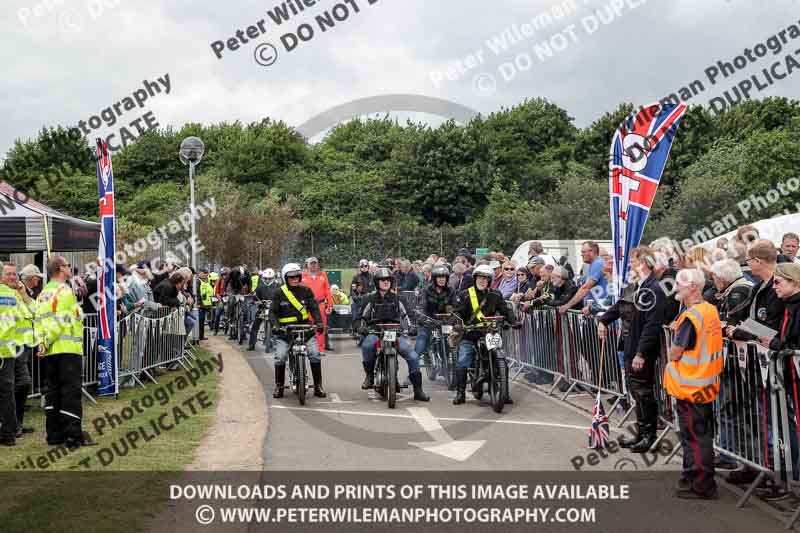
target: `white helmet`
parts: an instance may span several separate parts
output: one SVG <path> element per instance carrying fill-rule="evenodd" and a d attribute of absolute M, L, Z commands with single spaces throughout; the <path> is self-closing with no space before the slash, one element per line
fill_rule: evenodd
<path fill-rule="evenodd" d="M 298 264 L 294 263 L 287 263 L 282 269 L 282 277 L 285 282 L 287 277 L 298 277 L 302 275 L 302 269 Z"/>
<path fill-rule="evenodd" d="M 275 277 L 275 273 L 273 269 L 269 268 L 266 268 L 262 273 L 262 277 L 266 278 L 267 279 L 272 279 Z"/>
<path fill-rule="evenodd" d="M 473 274 L 472 272 L 473 277 L 482 276 L 488 277 L 490 280 L 494 278 L 494 273 L 492 268 L 488 265 L 480 265 L 474 269 Z"/>

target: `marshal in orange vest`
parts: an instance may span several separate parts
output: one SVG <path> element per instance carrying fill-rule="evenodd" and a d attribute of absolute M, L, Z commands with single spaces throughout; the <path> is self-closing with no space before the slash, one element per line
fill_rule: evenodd
<path fill-rule="evenodd" d="M 717 397 L 720 388 L 719 379 L 724 364 L 723 339 L 719 314 L 714 306 L 706 302 L 701 302 L 684 311 L 677 320 L 676 329 L 687 319 L 693 323 L 697 336 L 695 347 L 684 351 L 680 360 L 669 362 L 665 369 L 663 377 L 664 387 L 670 395 L 678 399 L 699 403 L 709 403 Z"/>

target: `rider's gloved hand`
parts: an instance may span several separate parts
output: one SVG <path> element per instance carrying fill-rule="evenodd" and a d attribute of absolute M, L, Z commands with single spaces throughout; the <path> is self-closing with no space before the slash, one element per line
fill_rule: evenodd
<path fill-rule="evenodd" d="M 322 323 L 318 323 L 315 327 L 317 333 L 321 334 L 324 330 L 324 326 Z"/>

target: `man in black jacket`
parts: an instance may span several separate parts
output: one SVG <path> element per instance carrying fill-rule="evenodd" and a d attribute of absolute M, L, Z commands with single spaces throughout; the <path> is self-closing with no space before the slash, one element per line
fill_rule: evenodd
<path fill-rule="evenodd" d="M 757 240 L 751 244 L 746 253 L 746 262 L 752 273 L 759 281 L 753 286 L 752 295 L 748 316 L 758 322 L 780 333 L 785 311 L 785 303 L 777 295 L 773 287 L 774 281 L 774 274 L 777 263 L 778 252 L 772 242 L 767 240 Z M 745 465 L 743 469 L 732 472 L 726 479 L 729 483 L 740 484 L 750 483 L 757 477 L 757 471 Z M 732 325 L 728 325 L 725 329 L 726 336 L 735 340 L 744 341 L 757 341 L 756 337 Z M 748 373 L 759 372 L 760 365 L 751 354 L 747 362 Z M 748 383 L 758 383 L 760 388 L 761 376 L 747 375 Z M 764 409 L 759 401 L 753 400 L 760 416 L 765 416 Z M 767 418 L 767 422 L 771 427 L 771 419 Z"/>
<path fill-rule="evenodd" d="M 422 295 L 422 313 L 431 319 L 436 319 L 435 315 L 449 313 L 453 311 L 455 300 L 455 292 L 448 285 L 449 273 L 445 267 L 441 266 L 434 268 L 431 273 L 431 284 L 426 287 Z M 422 325 L 418 330 L 415 347 L 415 351 L 421 358 L 427 352 L 431 331 L 430 326 L 426 325 Z M 435 373 L 431 379 L 435 379 Z"/>
<path fill-rule="evenodd" d="M 656 261 L 652 248 L 640 247 L 630 251 L 630 263 L 640 282 L 633 298 L 635 310 L 631 319 L 629 335 L 624 338 L 624 354 L 625 370 L 630 379 L 631 393 L 636 402 L 637 410 L 638 435 L 631 439 L 621 438 L 619 444 L 635 453 L 646 453 L 656 440 L 658 411 L 654 388 L 656 366 L 661 352 L 662 327 L 666 322 L 667 307 L 665 294 L 653 271 Z M 621 316 L 621 299 L 599 317 L 598 332 L 601 339 L 607 337 L 607 327 Z"/>
<path fill-rule="evenodd" d="M 178 295 L 180 290 L 180 286 L 184 280 L 181 274 L 176 271 L 171 273 L 169 277 L 160 282 L 153 290 L 153 296 L 155 301 L 165 307 L 176 308 L 181 305 Z"/>
<path fill-rule="evenodd" d="M 374 290 L 374 283 L 369 270 L 370 265 L 368 259 L 361 259 L 359 262 L 359 273 L 352 278 L 350 293 L 351 309 L 353 320 L 353 332 L 360 330 L 361 309 L 365 298 Z"/>
<path fill-rule="evenodd" d="M 258 302 L 256 303 L 257 309 L 252 321 L 248 347 L 248 351 L 254 351 L 257 338 L 258 332 L 262 325 L 261 312 L 262 307 L 266 306 L 267 301 L 272 300 L 273 294 L 280 286 L 275 279 L 275 272 L 271 269 L 266 269 L 263 274 L 259 278 L 259 282 L 255 292 L 255 297 Z M 269 339 L 267 338 L 265 343 L 269 343 Z"/>
<path fill-rule="evenodd" d="M 273 330 L 275 337 L 275 351 L 274 364 L 276 387 L 272 397 L 277 398 L 282 398 L 285 379 L 285 367 L 290 345 L 294 339 L 285 328 L 286 326 L 312 324 L 308 318 L 312 317 L 318 333 L 322 332 L 324 328 L 321 315 L 317 301 L 311 289 L 301 284 L 302 270 L 297 263 L 289 263 L 283 267 L 282 274 L 285 284 L 273 292 L 270 318 L 273 322 Z M 314 335 L 309 335 L 306 343 L 307 353 L 314 383 L 314 396 L 326 398 L 322 385 L 321 359 L 317 341 Z"/>
<path fill-rule="evenodd" d="M 577 288 L 574 283 L 569 277 L 569 273 L 565 267 L 558 266 L 553 269 L 551 276 L 551 297 L 547 298 L 539 298 L 530 303 L 534 305 L 539 304 L 554 307 L 559 307 L 570 301 L 577 291 Z M 581 306 L 579 302 L 572 309 L 580 310 Z"/>
<path fill-rule="evenodd" d="M 482 265 L 475 268 L 473 274 L 474 286 L 457 294 L 456 313 L 463 321 L 465 326 L 476 325 L 484 321 L 484 317 L 501 315 L 505 318 L 506 322 L 516 328 L 520 327 L 499 291 L 489 288 L 494 276 L 494 271 L 487 265 Z M 456 372 L 456 397 L 453 401 L 454 405 L 464 404 L 466 400 L 465 394 L 468 369 L 472 366 L 476 351 L 476 343 L 481 333 L 475 330 L 464 333 L 458 349 L 458 360 Z M 513 403 L 509 395 L 505 403 Z"/>
<path fill-rule="evenodd" d="M 364 337 L 362 344 L 362 361 L 365 374 L 365 379 L 362 385 L 362 389 L 371 389 L 374 385 L 374 372 L 377 353 L 376 347 L 379 340 L 378 336 L 369 332 L 369 327 L 378 324 L 409 324 L 408 315 L 396 292 L 392 291 L 394 280 L 393 274 L 387 268 L 379 268 L 374 277 L 378 289 L 367 297 L 362 313 L 363 324 L 360 332 Z M 428 401 L 431 399 L 423 392 L 421 373 L 419 369 L 419 358 L 416 352 L 411 348 L 409 340 L 404 336 L 398 336 L 398 353 L 406 361 L 409 372 L 409 381 L 413 384 L 414 393 L 413 400 Z"/>

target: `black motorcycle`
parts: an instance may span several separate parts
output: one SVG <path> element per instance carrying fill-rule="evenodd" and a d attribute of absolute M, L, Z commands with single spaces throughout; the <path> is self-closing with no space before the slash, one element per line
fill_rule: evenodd
<path fill-rule="evenodd" d="M 285 327 L 291 340 L 291 344 L 289 348 L 289 359 L 288 363 L 289 379 L 290 386 L 297 395 L 300 405 L 305 405 L 308 372 L 307 363 L 307 342 L 315 333 L 315 325 L 302 324 L 292 325 L 291 324 Z"/>
<path fill-rule="evenodd" d="M 375 324 L 370 332 L 378 337 L 376 346 L 377 350 L 374 379 L 374 388 L 382 398 L 386 399 L 389 408 L 395 408 L 398 390 L 402 387 L 398 380 L 398 369 L 399 339 L 402 332 L 400 324 Z"/>
<path fill-rule="evenodd" d="M 485 391 L 488 391 L 491 404 L 496 413 L 501 413 L 505 404 L 505 400 L 508 396 L 508 369 L 500 331 L 505 320 L 502 316 L 485 317 L 481 323 L 464 327 L 464 331 L 479 331 L 481 335 L 476 342 L 476 355 L 472 366 L 468 371 L 468 383 L 476 400 L 481 400 Z"/>
<path fill-rule="evenodd" d="M 430 339 L 427 351 L 424 357 L 428 379 L 433 382 L 440 376 L 444 377 L 449 390 L 455 390 L 456 351 L 451 347 L 451 334 L 453 330 L 453 325 L 447 322 L 453 319 L 451 314 L 435 314 L 433 319 L 419 312 L 417 318 L 430 327 Z M 423 354 L 419 354 L 422 359 Z"/>

